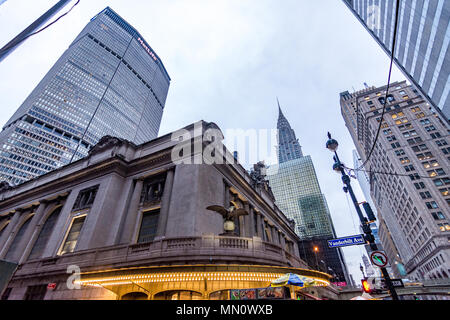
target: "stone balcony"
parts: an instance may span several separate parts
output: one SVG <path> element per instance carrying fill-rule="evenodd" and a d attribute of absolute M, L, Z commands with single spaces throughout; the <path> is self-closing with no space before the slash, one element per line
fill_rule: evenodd
<path fill-rule="evenodd" d="M 308 268 L 304 261 L 275 244 L 264 242 L 259 237 L 248 238 L 219 236 L 215 235 L 205 235 L 196 237 L 183 237 L 160 239 L 152 242 L 129 245 L 120 245 L 74 252 L 51 258 L 28 261 L 19 267 L 15 275 L 16 279 L 31 276 L 45 276 L 66 273 L 67 267 L 71 265 L 77 265 L 84 272 L 112 269 L 146 266 L 207 264 L 223 264 L 264 265 L 300 268 Z"/>

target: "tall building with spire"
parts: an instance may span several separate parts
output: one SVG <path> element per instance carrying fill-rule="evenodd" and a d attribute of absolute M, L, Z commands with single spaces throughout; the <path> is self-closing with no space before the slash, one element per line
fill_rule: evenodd
<path fill-rule="evenodd" d="M 341 250 L 328 248 L 327 240 L 337 237 L 326 201 L 321 191 L 313 163 L 310 155 L 304 156 L 299 142 L 287 119 L 284 115 L 278 102 L 279 115 L 277 124 L 278 134 L 278 164 L 268 167 L 266 173 L 272 191 L 275 197 L 275 203 L 284 214 L 295 222 L 295 231 L 301 240 L 299 244 L 300 255 L 311 264 L 310 265 L 330 274 L 335 274 L 334 282 L 341 283 L 351 283 Z"/>
<path fill-rule="evenodd" d="M 161 60 L 140 34 L 128 23 L 108 6 L 93 18 L 75 39 L 5 125 L 0 133 L 0 182 L 6 182 L 12 185 L 20 184 L 86 156 L 89 150 L 105 135 L 115 136 L 139 144 L 157 137 L 170 82 L 170 78 Z"/>
<path fill-rule="evenodd" d="M 288 121 L 285 117 L 281 109 L 278 99 L 277 99 L 279 111 L 279 115 L 277 124 L 278 134 L 278 160 L 280 164 L 285 162 L 303 157 L 303 155 L 301 147 L 293 129 L 291 127 Z"/>

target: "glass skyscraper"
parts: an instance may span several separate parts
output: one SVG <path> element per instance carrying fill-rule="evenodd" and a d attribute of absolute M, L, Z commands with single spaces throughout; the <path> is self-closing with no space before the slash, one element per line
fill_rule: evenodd
<path fill-rule="evenodd" d="M 311 157 L 303 155 L 300 145 L 293 130 L 278 104 L 279 114 L 277 125 L 278 133 L 278 164 L 268 167 L 266 171 L 271 189 L 276 199 L 275 203 L 286 216 L 295 221 L 295 231 L 301 239 L 299 246 L 301 256 L 309 262 L 312 267 L 316 264 L 316 256 L 313 252 L 313 247 L 319 247 L 317 267 L 326 272 L 336 274 L 336 282 L 346 283 L 350 282 L 341 250 L 328 248 L 326 240 L 337 238 L 325 198 L 321 191 Z"/>
<path fill-rule="evenodd" d="M 450 38 L 450 0 L 400 0 L 396 47 L 395 52 L 395 63 L 416 88 L 437 108 L 441 111 L 446 119 L 450 120 L 450 52 L 449 48 Z M 397 0 L 344 0 L 344 2 L 389 56 L 391 56 L 394 31 L 396 8 Z"/>
<path fill-rule="evenodd" d="M 102 136 L 111 135 L 139 144 L 157 137 L 170 82 L 170 78 L 161 60 L 149 45 L 135 29 L 111 9 L 107 7 L 90 21 L 5 125 L 0 135 L 0 181 L 5 181 L 13 185 L 19 184 L 86 156 L 90 148 L 96 144 Z"/>
<path fill-rule="evenodd" d="M 295 221 L 296 233 L 302 238 L 309 238 L 315 236 L 324 236 L 333 235 L 332 224 L 325 198 L 321 192 L 312 160 L 310 156 L 304 156 L 296 159 L 270 166 L 267 170 L 267 177 L 276 200 L 276 204 L 287 217 Z"/>

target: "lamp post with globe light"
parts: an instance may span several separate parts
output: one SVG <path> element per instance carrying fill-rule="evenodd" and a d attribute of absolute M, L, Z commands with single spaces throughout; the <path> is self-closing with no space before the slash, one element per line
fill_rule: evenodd
<path fill-rule="evenodd" d="M 332 139 L 331 135 L 328 131 L 328 140 L 326 143 L 326 148 L 333 152 L 334 156 L 333 158 L 335 162 L 333 165 L 333 169 L 342 175 L 342 180 L 345 186 L 344 185 L 343 189 L 345 193 L 349 193 L 354 205 L 360 220 L 362 229 L 365 234 L 364 237 L 367 242 L 369 242 L 370 248 L 374 251 L 378 250 L 372 231 L 368 223 L 375 221 L 375 217 L 372 212 L 367 202 L 364 206 L 364 208 L 369 218 L 364 217 L 350 183 L 350 177 L 345 173 L 344 166 L 339 159 L 337 154 L 338 142 L 334 139 Z M 385 267 L 380 267 L 381 270 L 390 294 L 393 300 L 399 300 L 398 296 L 393 285 L 389 275 Z"/>

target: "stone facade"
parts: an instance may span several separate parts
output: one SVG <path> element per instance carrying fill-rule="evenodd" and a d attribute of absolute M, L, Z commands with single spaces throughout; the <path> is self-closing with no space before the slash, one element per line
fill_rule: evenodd
<path fill-rule="evenodd" d="M 138 298 L 143 296 L 147 299 L 168 298 L 189 292 L 191 298 L 209 299 L 213 293 L 233 288 L 263 287 L 282 274 L 292 272 L 314 278 L 324 285 L 330 280 L 329 275 L 311 269 L 298 257 L 298 238 L 289 221 L 275 205 L 273 197 L 266 189 L 254 186 L 251 177 L 240 164 L 189 164 L 187 159 L 200 159 L 208 144 L 203 135 L 210 130 L 221 131 L 215 124 L 202 121 L 181 129 L 190 137 L 181 142 L 195 152 L 183 155 L 184 163 L 172 161 L 172 152 L 179 143 L 168 134 L 138 146 L 128 141 L 105 136 L 91 151 L 87 157 L 15 187 L 5 189 L 0 195 L 0 259 L 16 263 L 18 267 L 2 296 L 7 299 L 101 299 Z M 238 218 L 236 222 L 238 237 L 223 236 L 223 218 L 205 208 L 212 205 L 243 207 L 249 214 Z M 214 156 L 233 158 L 221 142 Z M 46 289 L 49 283 L 56 284 L 56 288 Z M 81 286 L 79 290 L 71 290 L 72 286 Z M 73 271 L 78 269 L 81 273 L 80 277 Z M 270 233 L 270 237 L 265 237 L 262 232 Z M 200 149 L 194 144 L 200 141 Z"/>

